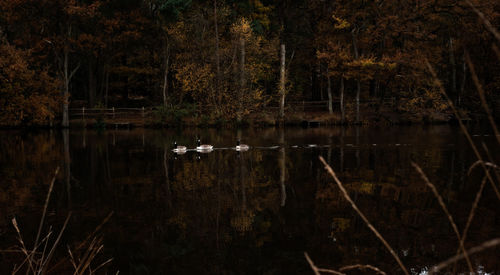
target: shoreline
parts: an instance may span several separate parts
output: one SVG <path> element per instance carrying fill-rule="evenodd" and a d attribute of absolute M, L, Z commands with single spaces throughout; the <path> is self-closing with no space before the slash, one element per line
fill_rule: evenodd
<path fill-rule="evenodd" d="M 306 128 L 350 126 L 396 126 L 425 125 L 458 125 L 458 120 L 451 115 L 443 114 L 439 114 L 432 116 L 410 116 L 406 114 L 400 116 L 392 114 L 381 114 L 377 116 L 366 116 L 358 123 L 349 119 L 343 123 L 336 115 L 330 115 L 327 113 L 307 113 L 300 115 L 295 114 L 288 117 L 287 116 L 283 122 L 276 118 L 264 117 L 251 117 L 239 123 L 234 120 L 209 120 L 198 117 L 188 117 L 184 118 L 180 121 L 163 121 L 150 117 L 136 117 L 128 119 L 71 119 L 68 129 L 113 129 L 142 128 L 149 129 L 184 128 L 262 128 L 285 127 L 299 127 Z M 34 125 L 0 126 L 0 130 L 41 129 L 61 129 L 60 123 L 54 123 L 51 125 Z M 479 116 L 473 119 L 469 118 L 462 120 L 467 124 L 478 124 L 487 119 Z"/>

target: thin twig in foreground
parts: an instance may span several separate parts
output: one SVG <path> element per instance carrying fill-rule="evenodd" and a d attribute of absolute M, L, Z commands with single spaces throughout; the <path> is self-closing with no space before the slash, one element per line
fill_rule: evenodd
<path fill-rule="evenodd" d="M 367 269 L 375 271 L 378 274 L 382 275 L 386 275 L 386 273 L 378 268 L 374 266 L 370 265 L 362 265 L 359 264 L 355 265 L 345 266 L 339 269 L 340 271 L 344 271 L 356 269 L 362 270 Z"/>
<path fill-rule="evenodd" d="M 40 241 L 38 246 L 32 251 L 30 252 L 30 256 L 25 258 L 19 265 L 19 266 L 14 268 L 14 270 L 11 274 L 11 275 L 15 275 L 24 265 L 27 261 L 32 261 L 31 256 L 32 258 L 32 255 L 38 254 L 41 252 L 36 252 L 36 249 L 38 249 L 38 247 L 44 243 L 45 243 L 45 247 L 46 246 L 53 231 L 49 230 L 48 234 Z M 39 270 L 39 268 L 35 266 L 34 270 Z M 43 252 L 41 258 L 42 260 L 43 258 Z M 22 251 L 17 251 L 20 252 Z"/>
<path fill-rule="evenodd" d="M 343 194 L 346 200 L 350 203 L 352 207 L 364 221 L 370 229 L 379 239 L 389 251 L 401 268 L 406 275 L 410 275 L 408 271 L 396 253 L 388 243 L 382 236 L 368 220 L 364 214 L 360 210 L 351 198 L 341 182 L 337 177 L 333 170 L 320 155 L 319 160 L 324 164 L 325 168 L 335 181 L 338 186 Z"/>
<path fill-rule="evenodd" d="M 483 192 L 485 186 L 487 181 L 487 177 L 483 177 L 480 187 L 477 193 L 471 209 L 467 220 L 466 225 L 462 234 L 462 241 L 465 242 L 469 228 L 475 215 L 475 210 L 476 210 Z M 457 252 L 458 254 L 460 250 L 460 247 Z"/>
<path fill-rule="evenodd" d="M 438 202 L 445 213 L 447 217 L 460 244 L 461 249 L 465 256 L 466 261 L 471 273 L 474 273 L 474 269 L 466 252 L 463 241 L 459 232 L 458 228 L 446 206 L 442 198 L 438 192 L 435 186 L 430 181 L 422 170 L 420 166 L 417 164 L 413 162 L 411 162 L 412 165 L 420 175 L 426 184 L 432 191 Z"/>
<path fill-rule="evenodd" d="M 71 212 L 70 212 L 67 217 L 53 245 L 46 258 L 47 259 L 41 259 L 43 262 L 40 269 L 42 274 L 44 274 L 46 267 L 47 269 L 48 264 L 50 261 L 60 240 L 65 229 L 68 223 L 71 216 Z"/>
<path fill-rule="evenodd" d="M 496 53 L 498 59 L 500 60 L 500 50 L 494 43 L 492 46 L 493 51 Z"/>
<path fill-rule="evenodd" d="M 494 161 L 492 156 L 488 148 L 484 142 L 482 142 L 483 149 L 487 156 L 489 160 L 489 163 L 493 163 Z M 493 171 L 496 177 L 497 182 L 500 182 L 500 172 L 499 174 L 500 167 L 497 167 L 499 166 L 494 167 L 495 165 L 492 167 L 494 168 Z"/>
<path fill-rule="evenodd" d="M 96 227 L 92 233 L 88 235 L 86 239 L 83 241 L 74 249 L 75 253 L 83 247 L 89 240 L 93 238 L 96 233 L 106 224 L 113 215 L 115 211 L 111 211 L 106 218 L 104 218 L 102 222 Z M 48 270 L 48 273 L 51 273 L 53 271 L 62 264 L 64 263 L 67 258 L 67 257 L 62 259 L 54 265 Z"/>
<path fill-rule="evenodd" d="M 340 275 L 347 275 L 344 273 L 328 269 L 318 268 L 313 262 L 310 258 L 306 251 L 304 253 L 305 257 L 308 262 L 310 265 L 312 270 L 314 271 L 315 275 L 320 275 L 321 272 L 333 274 Z"/>
<path fill-rule="evenodd" d="M 495 164 L 490 162 L 487 162 L 479 160 L 477 161 L 471 165 L 470 169 L 469 167 L 468 175 L 470 175 L 473 169 L 479 165 L 483 165 L 491 167 L 495 169 L 496 169 L 500 170 L 500 166 L 499 166 Z"/>
<path fill-rule="evenodd" d="M 14 217 L 12 220 L 12 223 L 18 235 L 19 241 L 22 247 L 21 246 L 21 250 L 25 255 L 29 265 L 29 268 L 27 272 L 31 269 L 34 274 L 35 271 L 33 267 L 32 258 L 31 260 L 31 255 L 26 248 L 26 246 L 22 238 L 22 236 L 16 220 Z"/>
<path fill-rule="evenodd" d="M 448 104 L 452 109 L 457 119 L 459 124 L 462 131 L 466 137 L 478 160 L 483 161 L 482 157 L 472 139 L 461 119 L 458 111 L 446 93 L 442 83 L 439 79 L 431 64 L 426 59 L 426 64 L 433 77 L 435 82 L 438 86 L 441 93 L 445 98 L 447 100 Z M 500 193 L 488 170 L 486 166 L 482 163 L 483 170 L 484 170 L 492 188 L 493 188 L 498 199 L 500 200 Z"/>
<path fill-rule="evenodd" d="M 39 226 L 37 234 L 34 245 L 35 248 L 37 246 L 38 242 L 43 226 L 43 225 L 47 210 L 54 184 L 60 168 L 58 166 L 55 171 L 54 175 L 51 181 L 48 192 L 46 198 L 42 215 Z"/>
<path fill-rule="evenodd" d="M 500 245 L 500 238 L 496 238 L 485 242 L 480 245 L 467 250 L 467 255 L 471 255 L 482 251 L 486 249 Z M 452 257 L 447 260 L 444 261 L 433 267 L 429 269 L 429 275 L 431 275 L 456 262 L 464 258 L 465 257 L 463 253 L 462 254 Z"/>
<path fill-rule="evenodd" d="M 474 65 L 471 60 L 469 55 L 468 53 L 464 56 L 466 57 L 466 61 L 470 69 L 470 72 L 474 83 L 479 94 L 483 109 L 485 110 L 488 116 L 491 126 L 493 130 L 498 143 L 500 144 L 500 134 L 497 127 L 495 122 L 491 111 L 486 101 L 485 94 L 484 90 L 476 74 Z"/>
<path fill-rule="evenodd" d="M 466 2 L 480 18 L 483 22 L 486 27 L 495 37 L 499 42 L 500 40 L 500 34 L 482 12 L 477 9 L 469 0 L 466 0 Z"/>

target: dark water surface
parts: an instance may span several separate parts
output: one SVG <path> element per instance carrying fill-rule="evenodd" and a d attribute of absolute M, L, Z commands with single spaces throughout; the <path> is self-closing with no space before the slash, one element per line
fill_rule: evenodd
<path fill-rule="evenodd" d="M 303 256 L 306 251 L 319 267 L 336 268 L 357 263 L 374 265 L 390 274 L 401 274 L 396 262 L 345 200 L 317 158 L 322 155 L 333 167 L 359 207 L 392 246 L 413 274 L 422 274 L 430 266 L 455 255 L 458 243 L 449 222 L 436 200 L 410 164 L 411 159 L 419 164 L 436 186 L 457 222 L 459 230 L 463 230 L 473 201 L 484 173 L 479 168 L 467 175 L 470 166 L 476 159 L 460 130 L 449 126 L 415 127 L 384 128 L 246 129 L 241 131 L 208 129 L 164 130 L 141 129 L 96 131 L 86 130 L 24 132 L 20 131 L 0 131 L 0 249 L 12 249 L 17 242 L 11 219 L 16 217 L 26 243 L 31 246 L 36 234 L 49 184 L 56 167 L 61 169 L 56 181 L 49 206 L 44 231 L 51 225 L 57 233 L 70 210 L 72 214 L 52 266 L 67 253 L 67 246 L 74 249 L 113 211 L 113 215 L 99 232 L 105 247 L 93 266 L 111 257 L 113 261 L 101 272 L 127 274 L 313 274 Z M 466 248 L 500 236 L 500 204 L 491 187 L 487 184 L 466 241 Z M 171 152 L 173 142 L 193 148 L 197 136 L 218 148 L 233 147 L 238 136 L 252 147 L 248 152 L 238 153 L 230 149 L 220 149 L 207 154 L 192 152 L 177 156 Z M 482 272 L 500 272 L 500 249 L 494 248 L 470 257 L 475 269 Z M 485 142 L 494 158 L 498 156 L 498 145 L 490 132 L 472 128 L 475 143 Z M 0 256 L 0 272 L 7 275 L 20 260 L 17 254 L 2 252 Z M 450 267 L 449 272 L 467 271 L 466 265 L 462 261 L 454 270 Z"/>

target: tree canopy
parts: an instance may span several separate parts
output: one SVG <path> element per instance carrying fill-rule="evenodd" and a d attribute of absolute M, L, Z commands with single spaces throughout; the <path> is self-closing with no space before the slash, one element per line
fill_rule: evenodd
<path fill-rule="evenodd" d="M 63 101 L 72 106 L 176 106 L 193 103 L 198 113 L 229 119 L 248 115 L 276 105 L 278 101 L 279 61 L 280 44 L 286 44 L 287 96 L 292 101 L 324 100 L 327 90 L 338 96 L 340 81 L 349 103 L 358 90 L 362 99 L 377 100 L 392 98 L 405 102 L 396 107 L 400 110 L 445 109 L 438 102 L 441 96 L 425 64 L 426 59 L 436 69 L 450 96 L 461 108 L 474 110 L 479 104 L 465 59 L 466 53 L 471 56 L 492 105 L 497 106 L 499 100 L 497 90 L 500 85 L 498 57 L 491 46 L 499 44 L 471 7 L 478 9 L 495 28 L 500 25 L 500 5 L 498 1 L 458 0 L 434 1 L 411 0 L 407 1 L 337 1 L 303 0 L 299 1 L 237 0 L 202 1 L 196 0 L 73 0 L 69 1 L 53 0 L 0 0 L 0 78 L 1 124 L 49 124 L 61 116 Z"/>

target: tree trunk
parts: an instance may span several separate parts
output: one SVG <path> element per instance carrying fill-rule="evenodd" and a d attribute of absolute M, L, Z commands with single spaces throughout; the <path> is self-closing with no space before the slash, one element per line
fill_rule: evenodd
<path fill-rule="evenodd" d="M 318 89 L 319 91 L 319 97 L 322 102 L 323 100 L 323 89 L 321 73 L 321 64 L 322 63 L 318 62 L 316 64 L 315 74 L 316 73 L 315 77 L 312 81 L 316 82 L 311 85 L 313 87 L 312 92 L 312 99 L 314 100 L 316 97 L 314 95 L 316 92 L 314 88 Z"/>
<path fill-rule="evenodd" d="M 168 45 L 166 50 L 165 57 L 165 61 L 164 80 L 162 92 L 163 96 L 163 104 L 166 108 L 167 104 L 168 86 L 169 65 L 170 54 L 169 52 Z"/>
<path fill-rule="evenodd" d="M 356 83 L 356 117 L 356 123 L 360 123 L 360 95 L 361 85 L 359 80 L 357 80 Z"/>
<path fill-rule="evenodd" d="M 279 116 L 281 121 L 283 122 L 284 120 L 285 95 L 286 91 L 285 89 L 286 79 L 286 74 L 285 59 L 286 53 L 285 44 L 281 44 L 280 72 L 280 111 Z"/>
<path fill-rule="evenodd" d="M 359 78 L 356 82 L 357 89 L 356 90 L 356 123 L 359 123 L 360 121 L 359 107 L 360 101 L 360 94 L 361 86 Z M 357 33 L 358 29 L 356 28 L 354 29 L 353 29 L 351 33 L 352 35 L 352 41 L 355 59 L 357 60 L 359 58 L 359 54 L 357 44 Z"/>
<path fill-rule="evenodd" d="M 68 207 L 71 207 L 71 188 L 70 181 L 71 177 L 70 162 L 71 164 L 70 156 L 69 135 L 69 129 L 64 129 L 63 132 L 64 155 L 64 164 L 65 170 L 64 168 L 65 177 L 66 187 L 68 202 Z"/>
<path fill-rule="evenodd" d="M 344 170 L 344 146 L 345 128 L 343 127 L 341 127 L 340 144 L 340 157 L 339 155 L 340 161 L 340 171 L 343 172 Z"/>
<path fill-rule="evenodd" d="M 456 65 L 454 53 L 453 44 L 453 38 L 450 37 L 449 40 L 449 54 L 451 70 L 451 94 L 453 97 L 457 96 L 457 92 L 456 75 Z"/>
<path fill-rule="evenodd" d="M 286 187 L 285 183 L 286 177 L 286 156 L 285 145 L 284 132 L 284 128 L 280 128 L 280 150 L 281 152 L 279 160 L 280 174 L 281 199 L 281 204 L 280 204 L 282 207 L 285 206 L 286 200 Z"/>
<path fill-rule="evenodd" d="M 217 72 L 216 79 L 216 84 L 215 91 L 217 98 L 217 105 L 220 107 L 222 103 L 222 94 L 220 90 L 220 65 L 219 44 L 218 26 L 217 13 L 217 0 L 214 0 L 214 15 L 215 35 L 215 45 L 216 51 L 215 49 L 216 65 L 216 74 Z"/>
<path fill-rule="evenodd" d="M 344 97 L 344 78 L 345 77 L 341 76 L 340 83 L 340 100 L 341 118 L 341 123 L 344 124 L 345 122 L 345 114 Z"/>
<path fill-rule="evenodd" d="M 329 114 L 333 114 L 333 108 L 332 97 L 331 80 L 329 73 L 329 71 L 328 66 L 326 70 L 327 80 L 327 86 L 328 102 L 328 106 Z"/>
<path fill-rule="evenodd" d="M 457 105 L 460 106 L 461 104 L 462 96 L 464 92 L 467 76 L 466 70 L 467 72 L 467 66 L 465 58 L 465 50 L 464 52 L 462 70 L 462 81 L 460 89 L 457 100 Z"/>
<path fill-rule="evenodd" d="M 356 143 L 356 151 L 355 155 L 356 159 L 356 166 L 358 170 L 360 167 L 360 154 L 359 137 L 359 133 L 360 127 L 358 124 L 355 129 L 356 137 L 355 141 Z"/>
<path fill-rule="evenodd" d="M 88 71 L 88 83 L 89 103 L 89 107 L 91 108 L 95 106 L 96 90 L 95 76 L 94 74 L 92 61 L 89 58 Z"/>
<path fill-rule="evenodd" d="M 69 100 L 69 87 L 68 66 L 68 52 L 65 48 L 64 55 L 64 70 L 63 72 L 64 76 L 64 80 L 63 101 L 63 114 L 62 127 L 64 128 L 68 128 L 69 126 L 68 110 Z"/>
<path fill-rule="evenodd" d="M 169 180 L 170 178 L 169 177 L 168 158 L 168 152 L 167 145 L 164 145 L 163 161 L 163 165 L 165 178 L 165 186 L 166 192 L 167 202 L 170 207 L 172 206 L 172 200 L 171 189 Z"/>
<path fill-rule="evenodd" d="M 69 73 L 69 51 L 66 46 L 63 51 L 63 66 L 62 70 L 63 78 L 63 117 L 61 126 L 64 128 L 68 128 L 69 126 L 69 88 L 70 82 L 72 78 L 81 65 L 79 64 Z M 68 35 L 67 40 L 71 35 L 71 24 L 68 27 Z"/>
<path fill-rule="evenodd" d="M 107 109 L 108 105 L 108 99 L 109 83 L 109 71 L 106 67 L 105 87 L 105 106 Z"/>
<path fill-rule="evenodd" d="M 238 108 L 237 119 L 239 123 L 242 121 L 243 103 L 244 96 L 246 83 L 245 74 L 245 40 L 242 36 L 242 38 L 240 38 L 240 88 L 238 94 Z"/>

